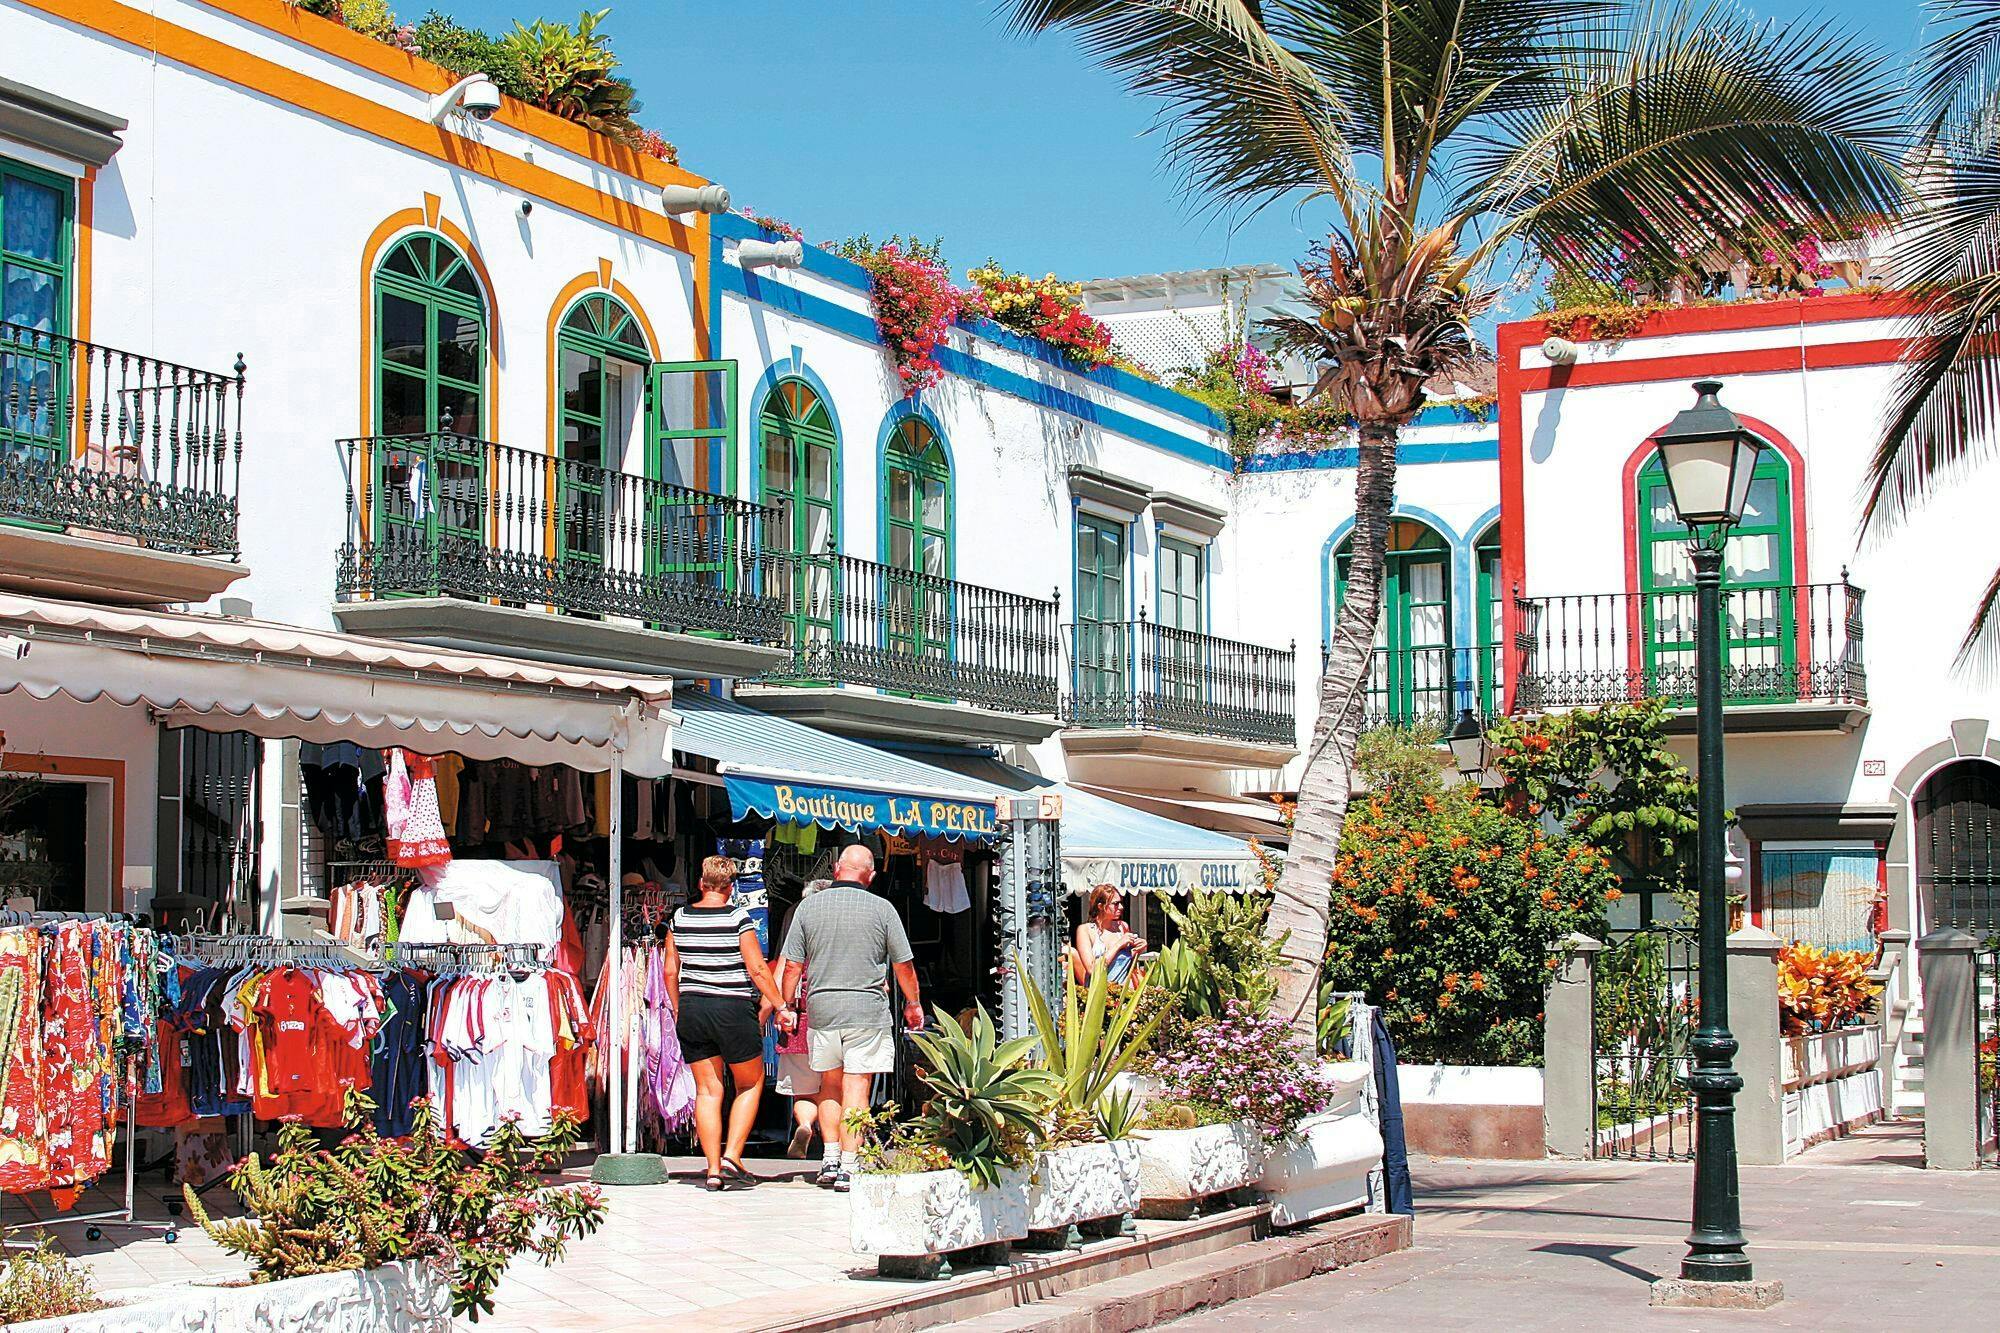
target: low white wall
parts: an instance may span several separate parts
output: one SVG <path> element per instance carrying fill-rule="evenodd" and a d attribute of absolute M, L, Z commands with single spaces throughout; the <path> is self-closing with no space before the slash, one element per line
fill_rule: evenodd
<path fill-rule="evenodd" d="M 1881 1029 L 1873 1024 L 1784 1039 L 1780 1058 L 1784 1082 L 1784 1154 L 1788 1158 L 1846 1130 L 1879 1119 L 1885 1110 L 1884 1085 L 1878 1065 L 1881 1049 Z"/>
<path fill-rule="evenodd" d="M 1398 1064 L 1401 1097 L 1404 1104 L 1539 1106 L 1544 1104 L 1544 1070 L 1536 1067 L 1496 1067 L 1413 1064 Z"/>

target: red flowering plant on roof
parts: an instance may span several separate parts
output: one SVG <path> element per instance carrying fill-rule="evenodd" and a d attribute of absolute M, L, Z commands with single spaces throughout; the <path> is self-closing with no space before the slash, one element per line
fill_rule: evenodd
<path fill-rule="evenodd" d="M 966 295 L 953 285 L 936 243 L 895 236 L 877 244 L 864 235 L 839 244 L 834 251 L 864 268 L 869 273 L 871 297 L 879 334 L 907 397 L 941 382 L 945 373 L 935 354 L 966 305 Z"/>
<path fill-rule="evenodd" d="M 990 259 L 986 265 L 972 270 L 969 275 L 980 297 L 980 312 L 1002 326 L 1040 339 L 1088 368 L 1110 364 L 1116 359 L 1112 350 L 1110 328 L 1083 311 L 1080 285 L 1060 281 L 1052 273 L 1038 280 L 1007 271 Z"/>

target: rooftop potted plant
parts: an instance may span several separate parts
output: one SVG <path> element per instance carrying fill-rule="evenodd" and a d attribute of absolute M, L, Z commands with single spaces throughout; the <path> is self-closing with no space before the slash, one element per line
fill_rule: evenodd
<path fill-rule="evenodd" d="M 1059 1237 L 1066 1243 L 1070 1226 L 1112 1234 L 1140 1202 L 1140 1168 L 1133 1094 L 1114 1088 L 1115 1081 L 1141 1053 L 1167 1013 L 1156 1006 L 1144 1020 L 1134 994 L 1114 1007 L 1106 968 L 1099 962 L 1081 999 L 1073 978 L 1067 982 L 1060 1026 L 1043 993 L 1022 967 L 1028 1006 L 1040 1040 L 1043 1068 L 1057 1079 L 1029 1192 L 1030 1234 Z"/>
<path fill-rule="evenodd" d="M 918 1074 L 932 1095 L 916 1118 L 871 1141 L 851 1190 L 850 1235 L 853 1250 L 876 1257 L 883 1276 L 931 1277 L 943 1274 L 946 1256 L 996 1247 L 1027 1236 L 1027 1187 L 1034 1150 L 1055 1085 L 1054 1075 L 1029 1063 L 1036 1040 L 1028 1036 L 1001 1043 L 990 1015 L 980 1006 L 968 1031 L 940 1009 L 935 1013 L 937 1031 L 912 1035 L 926 1065 Z M 857 1113 L 872 1130 L 889 1118 Z"/>

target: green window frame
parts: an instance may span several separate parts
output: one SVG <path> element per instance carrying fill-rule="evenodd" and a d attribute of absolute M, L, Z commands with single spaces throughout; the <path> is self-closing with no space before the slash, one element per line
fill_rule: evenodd
<path fill-rule="evenodd" d="M 782 591 L 798 646 L 832 643 L 838 636 L 837 554 L 840 548 L 841 459 L 839 442 L 829 410 L 817 391 L 803 379 L 788 376 L 775 384 L 762 403 L 759 416 L 759 495 L 762 503 L 775 510 L 777 549 L 793 554 L 791 575 Z"/>
<path fill-rule="evenodd" d="M 955 497 L 948 455 L 936 430 L 922 417 L 908 414 L 893 426 L 883 456 L 882 501 L 883 564 L 920 577 L 890 578 L 886 630 L 890 648 L 914 656 L 950 657 L 952 613 L 950 582 L 954 572 Z"/>
<path fill-rule="evenodd" d="M 0 454 L 55 467 L 67 462 L 74 445 L 67 437 L 72 392 L 72 358 L 68 343 L 74 282 L 74 182 L 69 178 L 0 157 Z"/>
<path fill-rule="evenodd" d="M 1206 548 L 1198 543 L 1163 535 L 1158 539 L 1156 606 L 1156 620 L 1161 626 L 1197 633 L 1206 632 Z"/>
<path fill-rule="evenodd" d="M 1125 697 L 1131 658 L 1127 636 L 1127 559 L 1129 548 L 1129 526 L 1121 521 L 1078 510 L 1075 520 L 1075 601 L 1074 690 L 1080 700 L 1105 702 Z"/>
<path fill-rule="evenodd" d="M 490 388 L 486 381 L 488 330 L 487 301 L 471 263 L 448 239 L 421 230 L 404 235 L 384 252 L 373 274 L 374 342 L 373 422 L 376 435 L 372 481 L 374 540 L 378 546 L 403 546 L 432 566 L 432 595 L 442 592 L 442 571 L 455 565 L 454 551 L 485 547 L 491 510 L 488 447 L 479 437 Z"/>
<path fill-rule="evenodd" d="M 1386 552 L 1382 612 L 1377 625 L 1369 675 L 1367 712 L 1370 717 L 1400 725 L 1455 717 L 1458 686 L 1453 655 L 1451 547 L 1441 533 L 1416 519 L 1392 519 Z M 1338 546 L 1335 559 L 1335 613 L 1344 602 L 1354 544 L 1351 535 Z"/>
<path fill-rule="evenodd" d="M 1479 707 L 1483 716 L 1497 716 L 1502 699 L 1504 660 L 1504 581 L 1501 569 L 1500 529 L 1497 523 L 1488 527 L 1477 539 L 1474 546 L 1477 618 L 1476 635 L 1478 660 L 1476 667 Z"/>
<path fill-rule="evenodd" d="M 558 552 L 567 569 L 603 568 L 614 511 L 624 498 L 616 493 L 614 475 L 624 470 L 624 449 L 637 425 L 646 421 L 644 401 L 652 353 L 636 317 L 615 297 L 600 291 L 577 298 L 559 323 L 556 349 L 559 401 L 556 503 Z"/>
<path fill-rule="evenodd" d="M 705 496 L 734 496 L 737 363 L 734 359 L 653 363 L 647 379 L 646 477 L 659 485 L 649 487 L 652 528 L 645 549 L 648 573 L 693 577 L 717 587 L 733 591 L 744 577 L 754 584 L 760 576 L 752 563 L 756 552 L 780 538 L 742 530 L 743 518 L 729 505 L 712 503 Z"/>
<path fill-rule="evenodd" d="M 1794 523 L 1790 466 L 1778 449 L 1765 449 L 1756 464 L 1742 522 L 1731 527 L 1724 550 L 1724 696 L 1732 702 L 1782 702 L 1797 699 L 1796 609 L 1792 592 Z M 1695 669 L 1695 597 L 1687 528 L 1677 518 L 1657 455 L 1638 473 L 1640 616 L 1646 692 L 1680 704 L 1693 700 Z"/>

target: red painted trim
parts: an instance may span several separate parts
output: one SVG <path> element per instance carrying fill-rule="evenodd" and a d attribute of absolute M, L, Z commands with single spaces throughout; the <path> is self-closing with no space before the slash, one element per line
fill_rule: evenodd
<path fill-rule="evenodd" d="M 1514 596 L 1525 589 L 1524 466 L 1522 451 L 1522 405 L 1524 372 L 1520 368 L 1521 350 L 1542 338 L 1541 326 L 1532 322 L 1515 322 L 1497 327 L 1497 390 L 1499 417 L 1500 504 L 1502 604 L 1502 652 L 1509 660 L 1503 674 L 1503 711 L 1511 714 L 1521 665 L 1517 657 L 1516 639 L 1521 627 Z"/>
<path fill-rule="evenodd" d="M 1634 682 L 1642 678 L 1643 648 L 1639 601 L 1641 587 L 1637 535 L 1636 484 L 1638 473 L 1655 452 L 1655 439 L 1670 423 L 1662 422 L 1629 454 L 1622 471 L 1625 573 L 1628 594 L 1627 629 L 1628 663 Z M 1779 450 L 1788 463 L 1791 484 L 1788 488 L 1793 518 L 1791 576 L 1795 588 L 1810 582 L 1807 570 L 1806 498 L 1807 472 L 1805 457 L 1780 431 L 1761 419 L 1739 413 L 1739 419 Z M 1801 603 L 1794 608 L 1795 662 L 1809 661 L 1809 608 Z M 1794 598 L 1803 603 L 1806 595 L 1799 591 Z"/>
<path fill-rule="evenodd" d="M 1623 341 L 1682 334 L 1771 328 L 1919 314 L 1927 307 L 1924 299 L 1905 293 L 1852 292 L 1833 295 L 1691 307 L 1661 307 L 1647 316 L 1638 332 Z M 1546 316 L 1517 322 L 1532 329 L 1531 341 L 1540 341 L 1552 328 Z"/>
<path fill-rule="evenodd" d="M 1762 880 L 1761 855 L 1761 843 L 1751 838 L 1748 842 L 1749 850 L 1746 869 L 1748 875 L 1747 894 L 1750 924 L 1762 928 L 1767 907 L 1768 892 Z"/>
<path fill-rule="evenodd" d="M 1521 391 L 1534 392 L 1557 387 L 1593 387 L 1717 376 L 1733 377 L 1763 373 L 1794 373 L 1804 370 L 1838 369 L 1894 363 L 1905 358 L 1911 340 L 1894 338 L 1804 347 L 1784 346 L 1663 357 L 1643 358 L 1519 371 Z"/>

